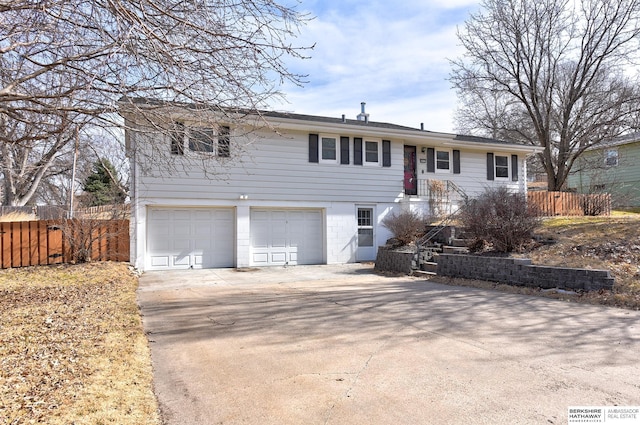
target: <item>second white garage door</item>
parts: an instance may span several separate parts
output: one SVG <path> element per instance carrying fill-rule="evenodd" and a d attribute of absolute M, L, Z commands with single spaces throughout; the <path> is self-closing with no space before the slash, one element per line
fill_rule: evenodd
<path fill-rule="evenodd" d="M 283 265 L 322 264 L 324 260 L 323 227 L 322 210 L 287 210 L 265 209 L 252 209 L 250 229 L 252 265 L 258 266 L 265 265 Z"/>
<path fill-rule="evenodd" d="M 230 208 L 150 208 L 148 212 L 148 225 L 147 230 L 148 252 L 147 267 L 152 270 L 165 269 L 234 267 L 235 212 Z"/>

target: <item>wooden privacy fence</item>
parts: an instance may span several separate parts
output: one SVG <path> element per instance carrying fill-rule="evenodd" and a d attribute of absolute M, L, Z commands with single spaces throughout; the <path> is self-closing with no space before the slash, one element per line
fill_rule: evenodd
<path fill-rule="evenodd" d="M 14 222 L 0 222 L 0 268 L 23 267 L 27 266 L 56 264 L 87 261 L 129 261 L 129 220 L 73 220 L 49 220 Z"/>
<path fill-rule="evenodd" d="M 536 207 L 540 216 L 572 216 L 595 215 L 610 215 L 611 211 L 611 198 L 610 194 L 581 194 L 566 192 L 531 191 L 527 194 L 529 204 Z"/>

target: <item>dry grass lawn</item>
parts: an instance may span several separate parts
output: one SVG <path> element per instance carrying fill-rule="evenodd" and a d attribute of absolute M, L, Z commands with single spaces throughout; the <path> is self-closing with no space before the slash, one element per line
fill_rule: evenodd
<path fill-rule="evenodd" d="M 0 384 L 0 424 L 156 424 L 160 423 L 155 396 L 152 391 L 152 374 L 149 350 L 136 301 L 137 278 L 123 263 L 96 263 L 84 265 L 46 266 L 0 271 Z"/>

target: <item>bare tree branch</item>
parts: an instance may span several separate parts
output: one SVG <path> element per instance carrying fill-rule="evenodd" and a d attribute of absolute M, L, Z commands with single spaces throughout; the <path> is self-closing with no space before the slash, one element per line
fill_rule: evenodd
<path fill-rule="evenodd" d="M 457 114 L 460 127 L 482 134 L 540 146 L 544 148 L 539 158 L 547 174 L 549 190 L 561 190 L 577 158 L 589 147 L 633 129 L 638 117 L 640 96 L 638 74 L 629 76 L 627 66 L 637 63 L 640 37 L 640 0 L 585 0 L 576 3 L 565 0 L 483 0 L 483 10 L 471 16 L 457 35 L 466 51 L 465 56 L 452 62 L 451 80 L 461 99 L 461 107 Z"/>
<path fill-rule="evenodd" d="M 309 17 L 298 12 L 295 7 L 273 0 L 194 0 L 80 0 L 0 0 L 0 121 L 14 130 L 0 132 L 0 142 L 3 155 L 0 171 L 3 189 L 3 203 L 26 203 L 36 191 L 19 189 L 24 185 L 38 185 L 46 176 L 56 157 L 65 147 L 62 124 L 90 133 L 92 127 L 122 125 L 122 120 L 116 113 L 123 102 L 136 109 L 133 99 L 141 97 L 203 105 L 254 110 L 264 107 L 271 98 L 281 96 L 280 87 L 284 81 L 302 84 L 305 77 L 288 71 L 284 61 L 289 57 L 304 59 L 309 48 L 292 46 L 291 41 Z M 154 114 L 153 108 L 138 109 L 141 114 Z M 19 170 L 39 167 L 45 169 L 34 173 Z M 10 160 L 4 153 L 14 151 Z"/>

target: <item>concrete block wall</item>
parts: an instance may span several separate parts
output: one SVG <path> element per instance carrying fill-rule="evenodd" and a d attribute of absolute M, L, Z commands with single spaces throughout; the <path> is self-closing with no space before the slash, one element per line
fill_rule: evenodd
<path fill-rule="evenodd" d="M 529 259 L 478 256 L 455 254 L 440 254 L 438 257 L 437 274 L 442 276 L 457 277 L 484 280 L 524 286 L 547 288 L 556 288 L 556 287 L 588 291 L 603 289 L 611 289 L 614 283 L 614 279 L 607 270 L 597 270 L 544 266 L 532 265 Z"/>
<path fill-rule="evenodd" d="M 378 249 L 375 264 L 375 270 L 380 271 L 398 272 L 407 274 L 411 274 L 417 267 L 416 261 L 417 253 L 410 251 L 398 251 L 386 246 L 380 246 Z"/>

